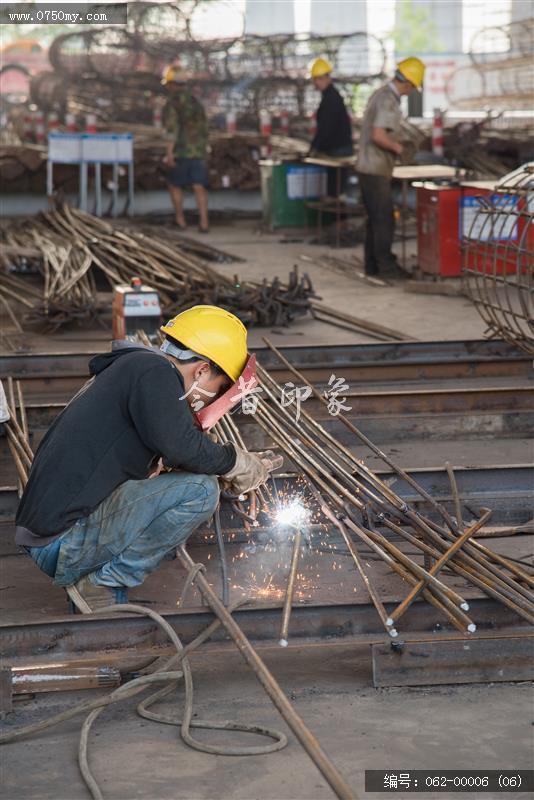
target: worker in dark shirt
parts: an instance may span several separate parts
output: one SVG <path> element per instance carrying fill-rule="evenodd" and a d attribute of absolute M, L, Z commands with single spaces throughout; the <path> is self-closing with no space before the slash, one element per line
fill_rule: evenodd
<path fill-rule="evenodd" d="M 140 585 L 170 551 L 186 541 L 193 531 L 212 516 L 220 497 L 217 476 L 222 476 L 233 494 L 241 494 L 258 487 L 283 460 L 270 452 L 255 454 L 228 443 L 218 444 L 196 426 L 194 415 L 200 405 L 208 405 L 238 380 L 247 362 L 247 333 L 240 320 L 226 310 L 212 306 L 196 306 L 179 314 L 162 328 L 166 338 L 161 351 L 127 342 L 116 342 L 111 352 L 98 355 L 89 362 L 92 378 L 57 417 L 38 448 L 16 516 L 16 543 L 25 547 L 37 565 L 59 585 L 65 587 L 72 601 L 83 611 L 126 601 L 127 588 Z"/>
<path fill-rule="evenodd" d="M 353 154 L 351 123 L 343 98 L 334 85 L 332 77 L 333 66 L 324 58 L 317 58 L 312 63 L 310 69 L 310 76 L 316 89 L 322 93 L 322 98 L 316 113 L 316 133 L 311 144 L 310 154 L 318 156 L 323 155 L 334 157 L 349 156 Z M 336 185 L 338 178 L 336 169 L 328 169 L 328 195 L 335 196 L 342 190 L 346 180 L 346 175 L 342 172 L 339 186 Z"/>

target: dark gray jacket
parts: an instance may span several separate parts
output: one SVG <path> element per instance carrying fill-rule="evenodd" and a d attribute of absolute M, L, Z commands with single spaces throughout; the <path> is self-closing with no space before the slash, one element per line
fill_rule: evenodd
<path fill-rule="evenodd" d="M 185 392 L 180 372 L 158 351 L 134 345 L 123 346 L 93 358 L 89 365 L 93 377 L 55 420 L 40 444 L 17 513 L 17 544 L 43 546 L 91 512 L 124 481 L 146 479 L 160 456 L 166 465 L 194 473 L 222 475 L 234 467 L 236 455 L 233 446 L 216 444 L 195 426 L 193 415 L 186 399 L 179 399 Z"/>

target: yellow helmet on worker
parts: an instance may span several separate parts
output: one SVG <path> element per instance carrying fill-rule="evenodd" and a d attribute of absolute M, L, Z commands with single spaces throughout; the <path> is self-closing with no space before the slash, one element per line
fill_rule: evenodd
<path fill-rule="evenodd" d="M 400 73 L 403 79 L 408 81 L 413 84 L 416 88 L 420 89 L 423 82 L 425 71 L 425 65 L 418 57 L 409 57 L 402 60 L 397 64 L 396 69 L 397 73 Z"/>
<path fill-rule="evenodd" d="M 197 305 L 177 315 L 160 328 L 164 334 L 212 362 L 225 372 L 234 382 L 238 380 L 247 362 L 247 330 L 241 321 L 233 314 L 217 306 L 205 305 Z"/>
<path fill-rule="evenodd" d="M 171 83 L 186 83 L 189 76 L 179 65 L 175 64 L 174 65 L 170 65 L 164 69 L 162 76 L 161 84 L 164 85 Z"/>
<path fill-rule="evenodd" d="M 310 76 L 312 79 L 315 78 L 330 74 L 333 70 L 332 64 L 326 59 L 322 57 L 318 57 L 311 62 L 309 68 Z"/>

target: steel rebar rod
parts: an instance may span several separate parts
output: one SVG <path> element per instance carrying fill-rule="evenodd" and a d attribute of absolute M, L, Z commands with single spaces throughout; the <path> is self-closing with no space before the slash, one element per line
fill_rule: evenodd
<path fill-rule="evenodd" d="M 255 415 L 261 426 L 262 422 L 259 420 L 271 419 L 271 424 L 268 429 L 270 433 L 280 446 L 284 449 L 293 451 L 291 456 L 293 460 L 298 460 L 300 467 L 317 478 L 321 472 L 324 478 L 328 481 L 342 494 L 352 503 L 358 507 L 363 507 L 361 501 L 354 497 L 354 493 L 345 488 L 335 477 L 321 469 L 320 465 L 311 454 L 300 448 L 300 455 L 297 453 L 296 448 L 288 444 L 287 439 L 280 430 L 275 420 L 273 425 L 272 420 L 272 416 L 264 405 L 258 407 L 259 414 Z"/>
<path fill-rule="evenodd" d="M 449 599 L 454 604 L 464 611 L 469 610 L 469 605 L 463 597 L 415 562 L 390 541 L 377 532 L 369 530 L 363 531 L 357 524 L 353 529 L 358 528 L 358 535 L 368 543 L 372 540 L 380 544 L 381 547 L 385 549 L 400 563 L 420 580 L 425 580 L 428 586 L 433 589 L 437 589 Z"/>
<path fill-rule="evenodd" d="M 492 564 L 489 558 L 495 554 L 488 548 L 476 541 L 471 542 L 467 541 L 461 553 L 456 557 L 488 575 L 491 580 L 512 590 L 521 595 L 532 605 L 532 595 L 529 591 Z M 444 528 L 437 531 L 430 525 L 428 520 L 418 513 L 409 508 L 405 511 L 405 516 L 415 528 L 421 527 L 426 535 L 427 541 L 433 541 L 443 552 L 456 540 L 456 536 L 450 531 Z M 388 522 L 384 517 L 384 524 L 388 526 Z"/>
<path fill-rule="evenodd" d="M 372 491 L 363 483 L 358 483 L 352 474 L 345 469 L 334 456 L 329 454 L 327 448 L 321 449 L 313 439 L 313 432 L 305 425 L 299 427 L 286 408 L 281 405 L 271 391 L 264 386 L 269 397 L 275 404 L 280 417 L 275 417 L 271 409 L 267 410 L 271 415 L 271 419 L 278 428 L 283 424 L 296 437 L 313 448 L 315 457 L 325 462 L 328 469 L 336 473 L 338 479 L 345 481 L 346 487 L 357 493 L 363 492 L 376 504 L 380 506 L 382 511 L 389 511 L 383 500 Z M 385 491 L 388 500 L 393 509 L 400 510 L 405 504 L 394 493 Z M 266 411 L 266 406 L 262 403 L 261 409 Z M 376 480 L 377 488 L 383 490 Z"/>
<path fill-rule="evenodd" d="M 221 573 L 222 595 L 222 600 L 225 606 L 228 607 L 230 600 L 230 585 L 228 571 L 228 565 L 226 555 L 226 551 L 220 516 L 220 504 L 218 504 L 213 517 L 214 525 L 219 552 Z"/>
<path fill-rule="evenodd" d="M 444 594 L 435 587 L 428 587 L 422 591 L 423 597 L 445 615 L 451 623 L 455 627 L 463 633 L 467 632 L 472 633 L 477 629 L 473 621 Z M 347 514 L 342 514 L 341 518 L 344 523 L 367 543 L 370 548 L 392 569 L 404 580 L 412 585 L 416 585 L 418 581 L 417 577 L 394 559 L 391 555 L 366 535 L 353 521 Z"/>
<path fill-rule="evenodd" d="M 421 496 L 425 498 L 442 517 L 453 532 L 458 533 L 457 528 L 447 511 L 421 486 L 417 482 L 409 473 L 407 473 L 374 444 L 367 436 L 354 425 L 340 412 L 336 417 L 363 442 L 368 447 L 386 463 L 401 477 L 418 492 Z M 297 370 L 290 363 L 269 339 L 263 336 L 263 340 L 267 346 L 293 374 L 306 385 L 310 387 L 315 395 L 323 405 L 328 406 L 327 401 L 315 387 Z"/>
<path fill-rule="evenodd" d="M 293 543 L 291 560 L 286 589 L 283 609 L 281 626 L 279 642 L 280 646 L 285 647 L 288 645 L 288 637 L 289 625 L 295 588 L 296 574 L 298 566 L 302 535 L 300 528 L 295 527 L 295 534 Z"/>
<path fill-rule="evenodd" d="M 17 470 L 19 481 L 18 488 L 19 494 L 19 498 L 22 494 L 22 491 L 26 485 L 28 481 L 28 474 L 21 460 L 18 452 L 14 445 L 10 439 L 8 439 L 8 445 Z"/>
<path fill-rule="evenodd" d="M 348 535 L 345 526 L 341 520 L 337 518 L 333 511 L 319 494 L 313 486 L 314 493 L 320 504 L 321 510 L 336 526 L 340 532 L 352 558 L 364 583 L 369 596 L 388 634 L 393 638 L 397 637 L 398 633 L 393 624 L 393 620 L 386 610 L 380 598 L 374 585 L 365 570 L 359 554 L 354 544 Z"/>
<path fill-rule="evenodd" d="M 17 451 L 19 456 L 24 464 L 25 468 L 31 469 L 32 460 L 29 457 L 19 438 L 15 435 L 14 429 L 9 422 L 5 425 L 5 429 L 11 444 L 12 444 Z"/>
<path fill-rule="evenodd" d="M 8 411 L 10 416 L 9 423 L 12 427 L 27 455 L 32 461 L 34 456 L 34 455 L 30 445 L 17 419 L 14 406 L 8 403 Z"/>
<path fill-rule="evenodd" d="M 301 417 L 304 421 L 312 430 L 317 435 L 335 452 L 338 457 L 341 455 L 345 460 L 347 464 L 352 466 L 353 470 L 357 471 L 385 495 L 394 507 L 400 509 L 405 505 L 400 497 L 394 492 L 369 469 L 362 460 L 356 458 L 352 452 L 341 442 L 337 440 L 303 408 L 301 408 Z M 262 383 L 268 380 L 273 387 L 278 390 L 281 388 L 265 369 L 258 365 L 259 373 L 262 378 Z M 281 404 L 274 398 L 273 398 L 278 408 L 281 409 Z"/>
<path fill-rule="evenodd" d="M 232 616 L 222 603 L 202 573 L 197 571 L 194 580 L 212 610 L 221 621 L 227 632 L 233 640 L 247 664 L 251 667 L 269 697 L 336 795 L 341 800 L 357 800 L 357 795 L 349 786 L 321 747 L 314 735 L 310 732 L 281 689 L 279 685 Z M 195 564 L 183 545 L 176 551 L 184 567 L 188 571 L 195 568 Z"/>
<path fill-rule="evenodd" d="M 459 529 L 463 529 L 463 523 L 460 498 L 455 473 L 449 461 L 445 462 L 445 466 L 449 479 L 454 503 L 456 518 Z"/>
<path fill-rule="evenodd" d="M 523 618 L 530 622 L 534 622 L 534 617 L 531 604 L 530 608 L 525 608 L 501 593 L 491 582 L 483 581 L 474 568 L 470 571 L 465 567 L 453 560 L 449 563 L 448 567 L 461 577 L 479 588 L 484 592 L 509 608 Z M 390 521 L 383 520 L 383 524 L 406 540 L 423 551 L 428 551 L 433 557 L 439 557 L 440 553 L 435 546 L 431 546 L 417 538 L 401 527 L 396 525 Z"/>
<path fill-rule="evenodd" d="M 483 516 L 467 529 L 430 569 L 429 574 L 435 576 L 457 551 L 461 548 L 465 541 L 484 525 L 491 515 L 491 511 L 488 510 Z M 425 578 L 416 585 L 402 602 L 395 608 L 391 614 L 391 619 L 396 622 L 428 584 Z"/>

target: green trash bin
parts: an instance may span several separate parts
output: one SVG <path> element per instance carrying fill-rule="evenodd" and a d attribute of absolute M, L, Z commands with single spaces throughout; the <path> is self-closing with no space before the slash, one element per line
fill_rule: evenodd
<path fill-rule="evenodd" d="M 317 211 L 306 206 L 307 201 L 317 199 L 327 194 L 327 170 L 319 166 L 303 164 L 297 161 L 285 162 L 287 161 L 261 160 L 260 164 L 263 219 L 264 225 L 271 230 L 280 227 L 303 227 L 316 225 L 317 219 Z"/>

